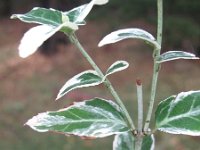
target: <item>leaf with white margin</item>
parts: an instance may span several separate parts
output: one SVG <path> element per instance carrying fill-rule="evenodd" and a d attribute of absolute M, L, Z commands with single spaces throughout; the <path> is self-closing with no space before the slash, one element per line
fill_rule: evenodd
<path fill-rule="evenodd" d="M 25 58 L 32 54 L 36 51 L 38 47 L 40 47 L 43 43 L 45 41 L 53 35 L 63 27 L 63 25 L 61 25 L 57 27 L 50 26 L 46 25 L 40 25 L 35 27 L 34 27 L 27 31 L 24 35 L 19 46 L 19 53 L 20 57 Z"/>
<path fill-rule="evenodd" d="M 123 132 L 125 133 L 117 134 L 115 137 L 113 143 L 113 150 L 135 150 L 135 142 L 136 142 L 135 138 L 131 132 Z M 147 135 L 143 137 L 142 145 L 141 150 L 154 150 L 155 144 L 154 136 L 152 135 Z"/>
<path fill-rule="evenodd" d="M 188 52 L 180 51 L 168 51 L 168 52 L 161 54 L 157 61 L 159 63 L 161 63 L 174 60 L 181 59 L 200 59 L 193 54 Z"/>
<path fill-rule="evenodd" d="M 28 120 L 26 124 L 36 131 L 41 132 L 53 131 L 54 132 L 69 135 L 73 135 L 94 138 L 100 138 L 123 132 L 130 130 L 125 120 L 124 121 L 123 113 L 119 106 L 110 100 L 106 100 L 99 98 L 95 98 L 93 99 L 75 103 L 67 108 L 56 111 L 47 112 L 41 113 Z"/>
<path fill-rule="evenodd" d="M 65 12 L 62 13 L 67 16 L 68 16 L 70 21 L 76 23 L 78 25 L 84 25 L 87 23 L 83 20 L 77 20 L 77 19 L 84 9 L 86 8 L 87 4 L 83 4 L 85 5 L 82 5 L 78 7 L 72 9 L 72 10 Z"/>
<path fill-rule="evenodd" d="M 154 150 L 155 146 L 155 139 L 153 133 L 152 135 L 148 135 L 143 137 L 142 147 L 141 150 Z"/>
<path fill-rule="evenodd" d="M 107 0 L 92 0 L 90 3 L 86 4 L 81 7 L 80 6 L 81 10 L 80 8 L 77 15 L 76 13 L 77 16 L 75 22 L 83 22 L 86 17 L 92 9 L 94 5 L 102 5 L 107 3 L 109 1 Z"/>
<path fill-rule="evenodd" d="M 96 71 L 92 70 L 87 70 L 89 71 L 85 71 L 76 75 L 66 82 L 62 88 L 60 90 L 57 96 L 56 100 L 57 100 L 72 90 L 80 88 L 94 86 L 98 85 L 102 83 L 102 79 L 98 74 Z"/>
<path fill-rule="evenodd" d="M 200 91 L 191 91 L 187 92 L 183 92 L 179 94 L 176 96 L 172 96 L 163 101 L 160 102 L 157 109 L 155 114 L 156 120 L 156 128 L 161 131 L 173 134 L 181 134 L 195 136 L 199 136 L 200 134 Z"/>
<path fill-rule="evenodd" d="M 115 137 L 113 143 L 113 150 L 134 150 L 135 148 L 135 140 L 132 133 L 130 132 L 126 132 L 119 134 L 115 135 Z"/>
<path fill-rule="evenodd" d="M 68 16 L 70 21 L 76 23 L 78 25 L 84 25 L 86 24 L 84 20 L 89 13 L 95 4 L 96 5 L 102 5 L 107 3 L 109 1 L 107 0 L 92 0 L 90 3 L 81 5 L 81 6 L 74 8 L 71 10 L 63 13 Z"/>
<path fill-rule="evenodd" d="M 95 1 L 95 5 L 103 5 L 107 3 L 108 3 L 109 0 L 93 0 Z"/>
<path fill-rule="evenodd" d="M 151 34 L 144 30 L 136 28 L 128 28 L 126 29 L 122 29 L 112 32 L 106 36 L 99 42 L 98 46 L 100 47 L 108 44 L 115 43 L 122 40 L 127 39 L 133 38 L 135 39 L 139 39 L 144 41 L 151 45 L 152 45 L 157 48 L 160 48 L 160 46 L 156 41 L 155 39 Z"/>
<path fill-rule="evenodd" d="M 129 63 L 125 61 L 117 61 L 111 65 L 106 72 L 106 73 L 105 77 L 106 76 L 113 74 L 113 73 L 121 71 L 127 69 L 129 67 Z"/>
<path fill-rule="evenodd" d="M 52 9 L 48 9 L 39 7 L 36 7 L 27 13 L 23 14 L 15 14 L 11 16 L 11 19 L 13 19 L 17 18 L 24 22 L 31 23 L 36 23 L 46 25 L 57 27 L 65 23 L 65 27 L 67 27 L 73 30 L 77 30 L 78 28 L 77 24 L 74 24 L 76 23 L 70 21 L 68 16 L 64 13 L 63 12 L 50 8 Z"/>
<path fill-rule="evenodd" d="M 36 7 L 34 8 L 30 11 L 24 14 L 13 14 L 11 17 L 11 19 L 13 19 L 17 18 L 24 22 L 31 23 L 46 24 L 44 25 L 58 26 L 62 24 L 63 23 L 62 20 L 62 12 L 57 10 L 52 9 L 48 9 L 39 7 Z"/>

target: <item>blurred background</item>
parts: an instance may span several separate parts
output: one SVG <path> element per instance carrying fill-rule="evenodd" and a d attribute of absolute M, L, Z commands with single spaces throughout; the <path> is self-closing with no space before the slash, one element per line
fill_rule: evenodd
<path fill-rule="evenodd" d="M 17 20 L 9 20 L 10 15 L 14 13 L 24 13 L 37 6 L 49 8 L 55 8 L 64 11 L 88 2 L 88 0 L 0 0 L 0 109 L 0 150 L 90 150 L 94 149 L 101 150 L 111 150 L 113 137 L 108 137 L 103 139 L 87 140 L 83 140 L 77 137 L 67 137 L 52 133 L 38 133 L 23 125 L 27 120 L 38 113 L 50 110 L 57 110 L 66 106 L 75 101 L 93 98 L 98 96 L 107 99 L 112 99 L 112 96 L 107 92 L 103 86 L 82 89 L 73 91 L 60 100 L 55 102 L 56 95 L 61 87 L 69 78 L 82 71 L 91 69 L 91 67 L 74 46 L 69 43 L 68 39 L 61 34 L 57 34 L 43 45 L 37 53 L 25 59 L 19 58 L 17 48 L 24 33 L 31 27 L 36 25 L 25 24 Z M 147 107 L 150 92 L 152 68 L 152 49 L 140 41 L 134 40 L 127 40 L 119 43 L 98 48 L 97 44 L 105 35 L 117 29 L 135 27 L 144 29 L 156 36 L 156 0 L 111 0 L 108 4 L 104 6 L 94 8 L 87 19 L 87 25 L 81 27 L 77 32 L 80 41 L 99 66 L 104 72 L 115 60 L 127 60 L 130 64 L 129 69 L 109 77 L 117 91 L 118 91 L 132 116 L 136 118 L 137 114 L 137 110 L 135 80 L 139 78 L 143 81 L 145 107 Z M 162 52 L 173 50 L 182 50 L 200 55 L 200 1 L 196 0 L 168 0 L 164 2 L 164 35 Z M 167 97 L 182 91 L 195 90 L 200 90 L 200 64 L 198 60 L 180 60 L 162 64 L 159 80 L 156 104 Z M 156 136 L 156 150 L 196 150 L 200 149 L 200 137 L 195 137 L 165 134 L 157 131 Z"/>

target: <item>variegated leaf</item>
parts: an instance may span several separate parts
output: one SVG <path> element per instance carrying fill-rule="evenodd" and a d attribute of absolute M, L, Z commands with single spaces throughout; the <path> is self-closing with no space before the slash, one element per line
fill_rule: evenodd
<path fill-rule="evenodd" d="M 106 76 L 107 76 L 120 71 L 127 69 L 129 65 L 129 63 L 125 61 L 117 61 L 114 63 L 107 69 L 105 77 Z"/>
<path fill-rule="evenodd" d="M 61 25 L 57 27 L 50 26 L 46 25 L 40 25 L 35 27 L 34 27 L 27 31 L 24 35 L 19 46 L 19 53 L 20 57 L 24 58 L 27 57 L 35 52 L 43 43 L 45 41 L 53 35 L 63 27 L 63 25 Z"/>
<path fill-rule="evenodd" d="M 123 29 L 115 31 L 109 34 L 102 39 L 98 45 L 100 47 L 108 44 L 115 43 L 122 40 L 127 39 L 133 38 L 134 39 L 139 39 L 144 41 L 151 45 L 152 45 L 157 48 L 160 48 L 160 46 L 156 41 L 154 37 L 149 33 L 148 32 L 141 29 L 135 28 L 126 28 L 128 29 Z"/>
<path fill-rule="evenodd" d="M 68 16 L 69 16 L 70 20 L 71 21 L 77 23 L 81 25 L 84 24 L 84 20 L 90 12 L 92 9 L 94 5 L 102 5 L 107 3 L 109 1 L 107 0 L 91 0 L 91 2 L 87 4 L 85 4 L 83 5 L 73 9 L 67 12 L 64 13 Z"/>
<path fill-rule="evenodd" d="M 159 104 L 157 109 L 156 112 L 156 125 L 157 129 L 166 132 L 174 134 L 182 134 L 194 136 L 199 136 L 200 134 L 200 91 L 191 91 L 187 92 L 183 92 L 179 94 L 176 96 L 172 96 L 163 101 Z"/>
<path fill-rule="evenodd" d="M 26 125 L 30 126 L 33 129 L 39 132 L 55 131 L 56 132 L 69 135 L 74 135 L 86 137 L 97 138 L 109 136 L 115 134 L 122 132 L 129 131 L 129 128 L 122 114 L 122 110 L 113 102 L 109 100 L 100 99 L 99 97 L 94 99 L 76 103 L 69 107 L 58 111 L 47 112 L 41 113 L 27 121 Z"/>
<path fill-rule="evenodd" d="M 136 147 L 135 143 L 136 145 L 136 140 L 132 133 L 130 132 L 126 132 L 119 134 L 115 136 L 115 138 L 113 142 L 113 150 L 136 150 L 135 147 Z M 148 136 L 144 136 L 142 142 L 141 150 L 154 150 L 155 144 L 154 140 L 154 136 L 152 135 L 146 135 Z"/>
<path fill-rule="evenodd" d="M 46 25 L 56 26 L 56 27 L 62 24 L 63 23 L 62 20 L 62 13 L 60 11 L 52 9 L 48 9 L 39 7 L 36 7 L 32 9 L 32 10 L 25 14 L 14 14 L 10 17 L 13 19 L 17 18 L 24 22 L 31 23 L 45 24 Z"/>
<path fill-rule="evenodd" d="M 188 52 L 180 51 L 168 51 L 168 52 L 161 54 L 157 61 L 159 63 L 161 63 L 174 60 L 181 59 L 200 59 L 193 54 Z"/>
<path fill-rule="evenodd" d="M 57 100 L 72 90 L 80 88 L 94 86 L 98 85 L 102 83 L 102 79 L 98 74 L 96 71 L 92 70 L 88 70 L 78 74 L 70 79 L 71 80 L 68 80 L 60 90 L 57 96 L 56 100 Z"/>
<path fill-rule="evenodd" d="M 113 150 L 135 150 L 135 140 L 132 133 L 130 132 L 126 132 L 119 134 L 115 135 L 115 137 L 113 143 Z"/>

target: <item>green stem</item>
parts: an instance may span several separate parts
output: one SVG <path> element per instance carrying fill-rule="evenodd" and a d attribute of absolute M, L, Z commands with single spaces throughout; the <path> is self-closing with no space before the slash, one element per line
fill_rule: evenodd
<path fill-rule="evenodd" d="M 137 126 L 138 131 L 137 135 L 135 137 L 135 150 L 141 150 L 143 138 L 142 134 L 143 135 L 142 131 L 143 125 L 143 100 L 142 85 L 141 80 L 138 80 L 137 78 L 136 83 L 137 92 L 138 108 L 138 128 Z"/>
<path fill-rule="evenodd" d="M 158 18 L 157 33 L 157 42 L 160 44 L 160 48 L 162 44 L 162 40 L 163 26 L 163 0 L 157 0 L 158 14 Z M 160 54 L 160 49 L 159 52 Z"/>
<path fill-rule="evenodd" d="M 138 105 L 138 133 L 141 134 L 142 134 L 143 122 L 143 97 L 142 88 L 142 84 L 140 80 L 136 80 L 137 95 Z"/>
<path fill-rule="evenodd" d="M 135 139 L 135 150 L 141 150 L 142 146 L 143 138 L 143 136 L 136 136 Z"/>
<path fill-rule="evenodd" d="M 135 131 L 135 127 L 133 122 L 128 112 L 121 99 L 113 87 L 108 79 L 106 78 L 104 82 L 104 84 L 111 93 L 119 105 L 122 109 L 124 113 L 124 115 L 127 120 L 130 127 L 133 131 Z M 95 70 L 101 77 L 103 79 L 105 77 L 101 70 L 100 69 L 89 55 L 85 50 L 82 45 L 81 45 L 79 41 L 73 33 L 71 36 L 70 34 L 70 39 L 72 43 L 74 43 L 77 48 L 79 49 L 82 54 L 88 61 Z"/>
<path fill-rule="evenodd" d="M 155 98 L 157 86 L 157 84 L 159 72 L 160 67 L 161 67 L 159 63 L 156 62 L 156 60 L 157 60 L 159 56 L 160 58 L 160 53 L 161 49 L 155 49 L 154 52 L 154 59 L 153 76 L 152 80 L 151 95 L 149 105 L 149 106 L 145 123 L 144 127 L 144 131 L 147 132 L 149 128 L 149 125 L 150 123 L 153 110 L 153 109 Z M 157 21 L 158 19 L 157 26 L 157 41 L 160 45 L 161 48 L 162 41 L 162 37 L 163 23 L 163 0 L 157 0 L 158 16 Z"/>

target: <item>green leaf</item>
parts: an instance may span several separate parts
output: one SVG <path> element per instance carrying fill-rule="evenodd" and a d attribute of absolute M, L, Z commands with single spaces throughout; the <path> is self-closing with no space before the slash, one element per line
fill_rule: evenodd
<path fill-rule="evenodd" d="M 92 70 L 87 70 L 89 71 L 85 71 L 81 73 L 80 73 L 73 77 L 65 83 L 65 84 L 60 90 L 57 96 L 56 100 L 57 100 L 72 90 L 79 88 L 94 86 L 98 85 L 102 83 L 102 79 L 98 74 L 96 71 Z"/>
<path fill-rule="evenodd" d="M 58 132 L 63 134 L 80 136 L 97 138 L 109 136 L 115 134 L 122 132 L 128 131 L 129 129 L 127 124 L 123 117 L 121 108 L 113 102 L 109 100 L 99 99 L 101 98 L 97 98 L 85 101 L 76 103 L 69 107 L 58 111 L 47 112 L 41 113 L 27 121 L 26 125 L 30 126 L 33 129 L 39 132 L 44 132 L 51 131 Z"/>
<path fill-rule="evenodd" d="M 151 45 L 152 45 L 157 48 L 160 48 L 160 46 L 156 41 L 154 37 L 149 33 L 148 32 L 141 29 L 135 28 L 130 28 L 126 29 L 123 29 L 115 31 L 109 34 L 102 39 L 98 45 L 100 47 L 108 44 L 115 43 L 122 40 L 127 39 L 133 38 L 135 39 L 139 39 L 144 41 Z"/>
<path fill-rule="evenodd" d="M 112 74 L 126 69 L 127 67 L 128 69 L 129 63 L 125 61 L 117 61 L 111 65 L 106 72 L 106 75 L 105 76 L 111 75 Z"/>
<path fill-rule="evenodd" d="M 63 23 L 62 20 L 62 13 L 59 11 L 53 9 L 49 9 L 37 7 L 33 8 L 32 10 L 25 14 L 15 14 L 11 16 L 12 19 L 17 18 L 24 22 L 31 23 L 46 24 L 44 25 L 58 26 L 62 24 Z"/>
<path fill-rule="evenodd" d="M 123 132 L 125 133 L 117 134 L 115 137 L 113 143 L 113 150 L 135 150 L 135 142 L 136 142 L 135 138 L 131 132 Z M 155 146 L 154 140 L 154 136 L 152 135 L 146 135 L 148 136 L 144 136 L 143 138 L 141 150 L 154 150 L 154 144 Z"/>
<path fill-rule="evenodd" d="M 182 51 L 168 51 L 168 52 L 161 54 L 157 61 L 159 63 L 161 63 L 173 60 L 182 59 L 200 59 L 194 55 L 194 54 Z"/>
<path fill-rule="evenodd" d="M 161 102 L 158 106 L 155 117 L 156 117 L 156 128 L 159 130 L 170 133 L 175 134 L 182 134 L 194 136 L 199 136 L 200 134 L 200 91 L 191 91 L 187 92 L 183 92 L 179 94 L 176 96 L 172 96 Z"/>

